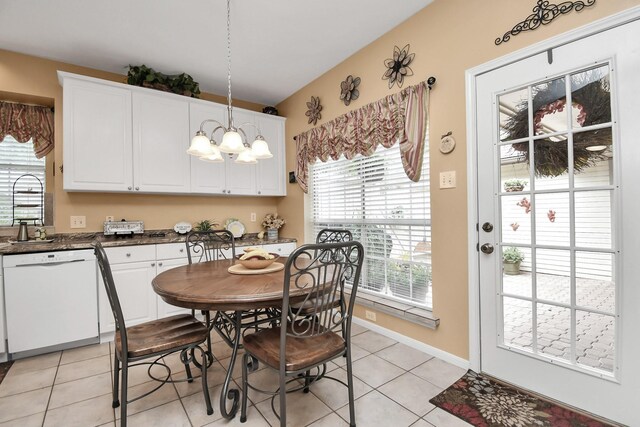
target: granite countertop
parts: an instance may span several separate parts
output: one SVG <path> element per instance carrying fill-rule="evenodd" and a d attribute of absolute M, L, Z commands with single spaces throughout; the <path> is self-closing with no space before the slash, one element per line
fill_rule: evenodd
<path fill-rule="evenodd" d="M 110 247 L 172 243 L 184 243 L 186 235 L 177 233 L 172 230 L 147 230 L 142 234 L 131 237 L 125 237 L 105 236 L 102 232 L 88 233 L 66 233 L 49 236 L 54 241 L 46 243 L 9 243 L 16 238 L 0 237 L 0 255 L 16 254 L 78 249 L 90 249 L 93 241 L 100 241 L 104 247 Z M 247 246 L 296 242 L 296 239 L 288 238 L 280 238 L 276 240 L 258 239 L 256 233 L 248 233 L 240 239 L 235 240 L 236 246 Z"/>

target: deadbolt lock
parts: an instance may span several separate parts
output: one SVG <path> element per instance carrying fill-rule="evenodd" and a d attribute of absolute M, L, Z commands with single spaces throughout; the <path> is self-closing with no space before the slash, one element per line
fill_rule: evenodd
<path fill-rule="evenodd" d="M 492 226 L 494 225 L 489 222 L 485 222 L 482 226 L 483 231 L 488 232 L 489 232 L 493 231 L 494 227 Z"/>

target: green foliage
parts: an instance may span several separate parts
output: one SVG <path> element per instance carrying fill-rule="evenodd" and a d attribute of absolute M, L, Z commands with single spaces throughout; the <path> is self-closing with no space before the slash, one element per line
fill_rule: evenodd
<path fill-rule="evenodd" d="M 136 66 L 129 65 L 129 69 L 127 77 L 127 83 L 131 85 L 142 86 L 191 97 L 198 98 L 200 93 L 199 83 L 195 82 L 191 76 L 185 73 L 173 75 L 168 75 L 158 72 L 144 65 Z"/>
<path fill-rule="evenodd" d="M 208 231 L 213 229 L 214 227 L 219 225 L 219 223 L 214 220 L 202 220 L 202 221 L 195 223 L 194 230 L 197 231 Z"/>
<path fill-rule="evenodd" d="M 523 252 L 519 249 L 515 247 L 509 247 L 503 250 L 503 261 L 506 262 L 511 263 L 515 263 L 523 261 L 525 258 Z"/>
<path fill-rule="evenodd" d="M 505 191 L 522 191 L 527 184 L 529 182 L 525 180 L 515 179 L 509 179 L 511 180 L 506 180 L 504 183 L 504 187 Z"/>

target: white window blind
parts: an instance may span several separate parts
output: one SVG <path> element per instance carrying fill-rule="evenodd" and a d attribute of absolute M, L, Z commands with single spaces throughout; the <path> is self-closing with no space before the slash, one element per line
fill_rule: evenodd
<path fill-rule="evenodd" d="M 342 158 L 336 161 L 317 162 L 310 167 L 310 192 L 314 234 L 324 228 L 345 228 L 352 232 L 355 240 L 361 241 L 365 249 L 365 258 L 359 291 L 371 292 L 391 298 L 431 308 L 431 226 L 429 188 L 429 161 L 428 150 L 425 151 L 421 180 L 416 183 L 408 179 L 403 168 L 399 152 L 399 144 L 389 149 L 381 147 L 370 157 L 359 156 L 351 160 Z"/>
<path fill-rule="evenodd" d="M 6 136 L 0 144 L 0 226 L 11 226 L 13 218 L 13 185 L 17 178 L 25 174 L 31 174 L 37 177 L 42 183 L 44 188 L 45 180 L 45 158 L 37 159 L 34 154 L 32 142 L 20 143 L 10 136 Z M 40 193 L 34 196 L 33 203 L 40 204 Z M 33 216 L 33 210 L 23 213 L 28 216 Z M 23 216 L 20 212 L 16 212 L 16 216 Z M 26 200 L 23 197 L 22 202 Z"/>

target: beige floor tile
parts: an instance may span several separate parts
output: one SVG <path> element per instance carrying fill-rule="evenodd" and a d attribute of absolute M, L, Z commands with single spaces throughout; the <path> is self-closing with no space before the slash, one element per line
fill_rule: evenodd
<path fill-rule="evenodd" d="M 202 392 L 202 383 L 200 377 L 201 373 L 199 369 L 192 369 L 192 374 L 197 377 L 190 383 L 186 381 L 174 383 L 180 397 L 184 397 L 195 393 Z M 207 381 L 209 388 L 223 383 L 226 376 L 226 372 L 222 366 L 218 362 L 214 362 L 207 370 Z M 186 379 L 186 372 L 183 371 L 171 376 L 173 380 L 182 380 Z"/>
<path fill-rule="evenodd" d="M 349 403 L 348 402 L 348 389 L 342 384 L 328 378 L 323 378 L 311 386 L 310 390 L 315 395 L 334 411 Z M 354 399 L 358 398 L 372 390 L 372 388 L 354 376 Z M 347 384 L 347 372 L 343 369 L 336 369 L 328 375 L 334 377 Z"/>
<path fill-rule="evenodd" d="M 71 427 L 97 426 L 103 424 L 114 421 L 114 412 L 110 395 L 104 395 L 47 411 L 43 427 L 56 427 L 60 426 Z"/>
<path fill-rule="evenodd" d="M 129 367 L 128 374 L 128 381 L 129 387 L 131 387 L 144 383 L 148 382 L 153 379 L 149 375 L 148 368 L 149 370 L 149 365 L 141 365 Z M 159 365 L 155 365 L 150 369 L 155 378 L 163 379 L 167 376 L 167 372 L 164 367 Z"/>
<path fill-rule="evenodd" d="M 429 403 L 429 399 L 440 393 L 443 389 L 410 373 L 406 373 L 387 383 L 378 389 L 383 394 L 420 416 L 422 416 L 433 409 L 435 406 Z"/>
<path fill-rule="evenodd" d="M 0 385 L 0 397 L 3 397 L 24 392 L 52 386 L 57 371 L 57 367 L 52 367 L 50 368 L 37 371 L 32 371 L 16 374 L 10 369 L 8 373 Z"/>
<path fill-rule="evenodd" d="M 466 370 L 443 361 L 437 358 L 434 358 L 411 370 L 412 373 L 442 388 L 447 388 L 465 374 Z"/>
<path fill-rule="evenodd" d="M 110 354 L 109 347 L 109 343 L 104 343 L 102 344 L 98 344 L 86 346 L 65 350 L 63 351 L 61 359 L 59 364 L 67 364 L 102 356 L 107 356 Z"/>
<path fill-rule="evenodd" d="M 401 343 L 398 343 L 377 352 L 376 355 L 406 370 L 410 370 L 427 361 L 433 358 L 433 356 L 413 348 Z"/>
<path fill-rule="evenodd" d="M 353 371 L 354 375 L 372 387 L 376 388 L 393 379 L 403 374 L 405 371 L 398 367 L 374 355 L 370 355 L 353 363 Z"/>
<path fill-rule="evenodd" d="M 472 426 L 472 425 L 455 416 L 450 414 L 443 410 L 439 408 L 435 408 L 424 417 L 424 420 L 437 427 L 468 427 Z"/>
<path fill-rule="evenodd" d="M 353 337 L 362 333 L 369 331 L 369 329 L 364 326 L 361 325 L 354 322 L 352 322 L 351 329 L 351 336 Z"/>
<path fill-rule="evenodd" d="M 351 345 L 352 362 L 358 360 L 371 354 L 370 352 L 354 344 Z M 332 360 L 332 362 L 339 366 L 344 367 L 346 364 L 346 357 L 339 357 Z"/>
<path fill-rule="evenodd" d="M 429 423 L 422 419 L 420 419 L 413 424 L 412 423 L 411 427 L 434 427 L 433 425 Z"/>
<path fill-rule="evenodd" d="M 180 402 L 178 400 L 138 413 L 128 416 L 128 425 L 138 427 L 156 427 L 160 426 L 183 427 L 190 427 L 191 425 L 187 416 Z M 119 422 L 115 424 L 119 426 Z"/>
<path fill-rule="evenodd" d="M 206 425 L 208 427 L 222 427 L 226 426 L 233 427 L 270 427 L 269 423 L 265 419 L 259 411 L 253 406 L 248 406 L 247 411 L 247 419 L 245 423 L 240 423 L 240 413 L 238 413 L 233 419 L 229 420 L 222 418 L 218 419 L 218 420 Z"/>
<path fill-rule="evenodd" d="M 310 427 L 348 427 L 349 425 L 348 423 L 335 413 L 330 413 L 330 414 L 313 423 L 308 426 Z"/>
<path fill-rule="evenodd" d="M 367 331 L 352 337 L 351 342 L 356 345 L 370 352 L 376 352 L 392 345 L 396 343 L 397 341 L 375 332 L 371 331 Z"/>
<path fill-rule="evenodd" d="M 228 346 L 226 342 L 220 341 L 213 343 L 212 347 L 212 351 L 215 357 L 219 360 L 227 359 L 231 356 L 232 352 L 232 348 Z M 242 354 L 242 350 L 238 350 L 238 354 Z"/>
<path fill-rule="evenodd" d="M 49 404 L 49 409 L 56 408 L 99 396 L 112 393 L 111 373 L 104 373 L 98 375 L 64 383 L 54 385 Z"/>
<path fill-rule="evenodd" d="M 232 378 L 237 380 L 241 379 L 242 373 L 242 358 L 243 360 L 242 354 L 239 354 L 235 363 L 232 374 Z M 229 366 L 230 358 L 225 358 L 227 359 L 220 360 L 220 364 L 224 367 L 225 371 Z M 264 369 L 268 367 L 263 363 L 259 363 L 258 370 Z"/>
<path fill-rule="evenodd" d="M 218 386 L 210 387 L 209 392 L 214 413 L 211 415 L 207 415 L 206 410 L 206 405 L 202 390 L 202 388 L 199 393 L 192 394 L 181 399 L 182 403 L 193 426 L 197 427 L 214 422 L 223 417 L 220 411 L 219 400 L 222 387 L 223 386 L 219 385 Z"/>
<path fill-rule="evenodd" d="M 170 383 L 164 385 L 149 395 L 133 402 L 128 405 L 127 414 L 130 415 L 145 411 L 155 407 L 160 406 L 178 399 L 179 398 L 174 386 Z M 129 387 L 128 392 L 128 401 L 147 392 L 158 386 L 159 383 L 155 381 L 150 381 L 133 387 Z M 119 408 L 116 411 L 116 418 L 119 419 L 121 412 Z"/>
<path fill-rule="evenodd" d="M 278 372 L 272 369 L 269 368 L 261 370 L 249 374 L 248 378 L 249 384 L 258 389 L 269 392 L 274 392 L 278 387 Z M 260 402 L 271 397 L 269 393 L 264 393 L 248 388 L 248 397 L 252 403 L 256 403 Z M 237 382 L 241 387 L 241 379 Z"/>
<path fill-rule="evenodd" d="M 45 414 L 45 412 L 42 412 L 25 417 L 0 423 L 0 427 L 42 427 L 43 422 Z"/>
<path fill-rule="evenodd" d="M 19 418 L 22 418 L 46 411 L 48 401 L 51 393 L 51 387 L 50 387 L 1 398 L 0 399 L 0 422 L 5 422 Z"/>
<path fill-rule="evenodd" d="M 300 392 L 291 393 L 286 395 L 287 417 L 287 426 L 296 426 L 294 427 L 305 426 L 316 421 L 330 413 L 331 409 L 322 403 L 316 396 L 311 393 L 304 393 Z M 269 399 L 256 405 L 257 408 L 272 426 L 280 425 L 278 419 L 273 412 L 271 408 L 271 400 Z M 274 403 L 276 410 L 279 411 L 279 397 L 276 397 Z"/>
<path fill-rule="evenodd" d="M 101 356 L 94 358 L 80 361 L 59 366 L 55 381 L 55 384 L 60 384 L 71 381 L 104 373 L 110 372 L 111 368 L 110 356 Z"/>
<path fill-rule="evenodd" d="M 16 360 L 11 367 L 9 371 L 16 374 L 42 370 L 48 368 L 58 366 L 60 360 L 61 352 L 55 352 L 23 359 Z"/>
<path fill-rule="evenodd" d="M 356 424 L 360 426 L 391 426 L 398 427 L 409 426 L 420 418 L 414 414 L 375 390 L 356 400 L 355 405 Z M 346 406 L 336 412 L 344 419 L 349 421 L 349 408 Z"/>

